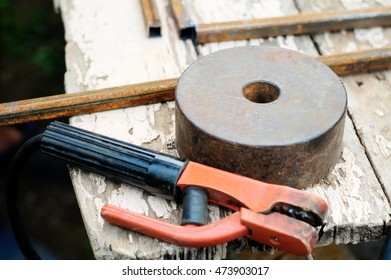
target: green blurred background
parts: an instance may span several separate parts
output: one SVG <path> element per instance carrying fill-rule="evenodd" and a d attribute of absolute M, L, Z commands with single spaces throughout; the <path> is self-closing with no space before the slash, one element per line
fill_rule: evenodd
<path fill-rule="evenodd" d="M 65 53 L 64 31 L 60 13 L 55 11 L 52 0 L 26 0 L 22 1 L 0 0 L 1 39 L 0 96 L 0 103 L 64 93 Z M 89 259 L 93 257 L 69 176 L 67 168 L 64 164 L 44 158 L 38 153 L 27 163 L 20 179 L 21 183 L 20 203 L 24 222 L 30 235 L 39 251 L 45 258 L 58 259 Z M 20 144 L 33 135 L 41 132 L 50 121 L 39 121 L 34 123 L 12 126 L 20 133 L 22 140 L 5 151 L 0 151 L 0 259 L 18 259 L 23 258 L 18 250 L 8 226 L 5 205 L 5 176 L 11 159 Z"/>
<path fill-rule="evenodd" d="M 0 0 L 1 10 L 1 36 L 2 40 L 1 79 L 1 102 L 19 100 L 23 98 L 29 98 L 64 92 L 63 78 L 65 71 L 64 48 L 65 44 L 63 27 L 60 14 L 55 12 L 52 0 L 38 0 L 22 1 Z"/>

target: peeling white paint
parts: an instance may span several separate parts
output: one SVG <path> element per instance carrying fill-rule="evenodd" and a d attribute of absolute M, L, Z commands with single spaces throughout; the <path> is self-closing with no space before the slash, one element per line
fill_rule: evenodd
<path fill-rule="evenodd" d="M 171 101 L 166 103 L 168 106 L 168 107 L 170 110 L 175 109 L 175 102 L 174 101 Z"/>
<path fill-rule="evenodd" d="M 295 42 L 294 37 L 293 35 L 290 35 L 286 36 L 278 36 L 277 39 L 278 45 L 282 48 L 289 49 L 291 50 L 298 51 L 298 48 Z"/>
<path fill-rule="evenodd" d="M 192 18 L 195 18 L 197 23 L 208 23 L 223 22 L 239 20 L 246 20 L 255 18 L 259 18 L 283 16 L 284 12 L 280 1 L 271 0 L 253 1 L 248 1 L 245 3 L 239 1 L 213 0 L 212 4 L 210 0 L 198 0 L 196 1 L 187 1 L 186 3 L 189 7 L 188 11 Z M 292 9 L 287 9 L 287 12 L 292 12 Z"/>
<path fill-rule="evenodd" d="M 370 7 L 368 2 L 366 1 L 368 0 L 340 0 L 345 9 L 351 10 L 358 9 L 366 8 Z"/>
<path fill-rule="evenodd" d="M 262 17 L 275 17 L 284 16 L 284 12 L 282 10 L 282 6 L 280 1 L 270 0 L 265 0 L 261 2 L 263 9 L 259 11 L 261 12 L 262 10 L 263 14 Z"/>
<path fill-rule="evenodd" d="M 121 186 L 117 189 L 112 190 L 111 194 L 108 198 L 108 203 L 112 204 L 117 206 L 137 213 L 147 215 L 148 217 L 149 212 L 149 208 L 146 202 L 143 197 L 143 191 L 127 185 L 121 183 Z"/>
<path fill-rule="evenodd" d="M 376 115 L 380 117 L 384 117 L 384 112 L 379 109 L 376 109 L 375 112 Z"/>
<path fill-rule="evenodd" d="M 354 32 L 355 36 L 360 42 L 365 43 L 369 43 L 372 47 L 377 48 L 381 48 L 387 45 L 390 42 L 384 36 L 382 27 L 373 27 L 375 28 L 359 29 L 354 29 Z"/>
<path fill-rule="evenodd" d="M 148 199 L 148 203 L 150 204 L 151 208 L 151 210 L 155 213 L 157 217 L 162 218 L 168 219 L 172 214 L 172 208 L 167 202 L 165 199 L 159 198 L 155 196 L 149 196 Z"/>
<path fill-rule="evenodd" d="M 264 40 L 262 39 L 249 39 L 248 41 L 248 45 L 251 46 L 259 46 L 260 44 L 260 40 Z"/>
<path fill-rule="evenodd" d="M 374 1 L 382 6 L 391 6 L 391 0 L 376 0 Z"/>
<path fill-rule="evenodd" d="M 97 174 L 91 173 L 90 172 L 89 177 L 93 183 L 95 183 L 96 188 L 97 186 L 97 192 L 100 194 L 104 193 L 106 189 L 106 177 Z"/>
<path fill-rule="evenodd" d="M 356 164 L 354 154 L 346 147 L 344 147 L 342 154 L 343 163 L 338 163 L 335 167 L 332 172 L 336 179 L 336 186 L 344 185 L 349 186 L 352 191 L 352 193 L 356 193 L 360 187 L 361 181 L 360 179 L 364 174 L 360 167 Z"/>
<path fill-rule="evenodd" d="M 103 219 L 99 214 L 104 204 L 101 198 L 96 197 L 95 199 L 94 197 L 94 202 L 95 206 L 98 211 L 97 212 L 97 216 L 96 214 L 95 218 L 96 221 L 102 230 L 104 223 L 104 221 Z"/>
<path fill-rule="evenodd" d="M 391 156 L 391 141 L 383 136 L 379 134 L 375 136 L 375 141 L 378 147 L 379 152 L 385 157 L 387 158 Z"/>
<path fill-rule="evenodd" d="M 209 217 L 212 223 L 213 222 L 214 222 L 220 219 L 221 215 L 220 217 L 220 211 L 219 207 L 212 205 L 208 205 L 208 209 Z"/>
<path fill-rule="evenodd" d="M 331 36 L 329 32 L 325 32 L 324 35 L 325 43 L 325 47 L 323 48 L 322 49 L 324 53 L 324 55 L 327 55 L 331 54 L 331 53 L 330 49 L 331 51 L 334 47 L 334 45 L 333 41 L 330 36 Z"/>
<path fill-rule="evenodd" d="M 367 202 L 362 200 L 362 193 L 361 184 L 365 175 L 356 162 L 355 157 L 351 150 L 344 146 L 342 156 L 342 161 L 336 164 L 328 179 L 331 183 L 331 185 L 326 187 L 321 183 L 307 190 L 308 191 L 326 199 L 329 206 L 328 218 L 332 217 L 333 223 L 337 224 L 337 225 L 347 220 L 352 223 L 356 223 L 367 220 L 372 214 L 371 205 Z M 340 205 L 337 207 L 332 207 L 335 205 Z"/>
<path fill-rule="evenodd" d="M 80 200 L 84 203 L 86 203 L 88 201 L 89 201 L 93 200 L 94 196 L 90 193 L 88 189 L 85 188 L 87 187 L 83 185 L 83 179 L 82 172 L 80 169 L 72 168 L 70 172 L 71 172 L 71 176 L 73 176 L 75 183 L 81 185 L 80 192 L 80 196 L 79 200 Z"/>
<path fill-rule="evenodd" d="M 357 45 L 352 41 L 351 42 L 350 40 L 345 48 L 344 52 L 353 52 L 358 51 Z"/>

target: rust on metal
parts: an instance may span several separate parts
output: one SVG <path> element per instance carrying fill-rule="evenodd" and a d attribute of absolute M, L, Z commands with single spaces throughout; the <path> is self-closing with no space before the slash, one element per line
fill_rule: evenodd
<path fill-rule="evenodd" d="M 187 11 L 186 7 L 181 0 L 170 0 L 170 5 L 172 9 L 175 21 L 178 29 L 178 33 L 181 39 L 194 39 L 195 35 L 195 28 L 196 28 L 195 24 Z"/>
<path fill-rule="evenodd" d="M 223 41 L 239 40 L 295 34 L 307 34 L 356 28 L 365 28 L 377 26 L 386 26 L 391 25 L 391 7 L 378 7 L 372 8 L 344 11 L 325 12 L 319 13 L 306 14 L 269 18 L 217 23 L 200 24 L 196 26 L 196 43 L 205 43 Z"/>
<path fill-rule="evenodd" d="M 341 76 L 346 75 L 350 75 L 358 73 L 366 73 L 375 71 L 379 71 L 389 69 L 391 64 L 391 48 L 385 48 L 381 49 L 374 49 L 363 51 L 354 52 L 323 56 L 317 57 L 318 60 L 323 63 L 330 67 L 334 72 Z"/>
<path fill-rule="evenodd" d="M 11 124 L 63 117 L 68 117 L 83 114 L 104 111 L 121 108 L 174 100 L 174 92 L 178 78 L 154 81 L 148 83 L 136 84 L 109 89 L 105 89 L 68 94 L 62 94 L 7 103 L 0 104 L 0 125 L 4 125 Z M 345 53 L 334 55 L 320 56 L 316 58 L 328 66 L 338 75 L 347 75 L 351 74 L 385 70 L 391 68 L 391 48 L 383 48 L 349 53 Z"/>
<path fill-rule="evenodd" d="M 347 101 L 346 91 L 337 75 L 329 68 L 315 59 L 300 53 L 284 49 L 271 47 L 238 47 L 215 52 L 198 60 L 187 68 L 179 80 L 176 89 L 176 146 L 181 157 L 207 165 L 266 182 L 291 186 L 297 188 L 304 188 L 326 177 L 330 170 L 340 157 Z"/>
<path fill-rule="evenodd" d="M 0 104 L 0 124 L 3 125 L 64 117 L 115 109 L 174 100 L 174 90 L 178 79 L 167 79 L 158 81 L 97 90 L 68 94 L 62 94 L 7 103 Z"/>
<path fill-rule="evenodd" d="M 140 0 L 144 17 L 146 27 L 148 32 L 148 36 L 150 37 L 154 37 L 161 36 L 161 23 L 160 18 L 155 0 Z"/>

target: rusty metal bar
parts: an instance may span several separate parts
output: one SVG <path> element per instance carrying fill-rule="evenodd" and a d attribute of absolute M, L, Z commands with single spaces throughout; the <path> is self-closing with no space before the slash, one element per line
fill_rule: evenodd
<path fill-rule="evenodd" d="M 204 24 L 199 24 L 196 28 L 196 43 L 206 43 L 222 41 L 241 40 L 254 38 L 271 37 L 280 35 L 303 34 L 307 34 L 356 28 L 365 28 L 377 26 L 386 26 L 391 25 L 391 7 L 378 7 L 356 10 L 327 12 L 308 14 L 304 14 L 280 17 L 228 22 Z"/>
<path fill-rule="evenodd" d="M 160 18 L 155 0 L 140 0 L 144 17 L 145 23 L 148 33 L 148 37 L 156 37 L 161 36 L 161 23 Z"/>
<path fill-rule="evenodd" d="M 62 94 L 7 103 L 0 104 L 0 125 L 20 123 L 47 119 L 51 119 L 109 110 L 166 101 L 174 100 L 174 92 L 177 81 L 176 77 L 175 79 L 162 80 L 144 83 L 91 91 L 68 94 Z"/>
<path fill-rule="evenodd" d="M 381 49 L 375 49 L 348 53 L 344 53 L 331 55 L 320 56 L 316 58 L 328 66 L 336 73 L 340 76 L 350 75 L 360 73 L 365 73 L 384 70 L 391 68 L 391 48 L 385 48 Z"/>
<path fill-rule="evenodd" d="M 180 38 L 183 39 L 194 39 L 196 35 L 196 26 L 195 24 L 188 13 L 186 8 L 181 0 L 170 0 L 170 5 L 172 9 Z"/>
<path fill-rule="evenodd" d="M 69 94 L 62 94 L 32 99 L 0 104 L 0 125 L 4 125 L 64 117 L 128 107 L 143 105 L 159 102 L 170 101 L 175 100 L 175 89 L 177 82 L 177 77 L 172 79 L 155 81 L 112 88 Z M 322 62 L 329 66 L 335 73 L 341 76 L 346 75 L 391 69 L 391 48 L 385 48 L 379 49 L 317 57 Z"/>

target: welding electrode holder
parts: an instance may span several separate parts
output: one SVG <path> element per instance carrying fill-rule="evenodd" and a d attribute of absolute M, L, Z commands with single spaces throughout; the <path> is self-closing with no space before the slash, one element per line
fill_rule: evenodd
<path fill-rule="evenodd" d="M 306 255 L 312 251 L 318 239 L 318 233 L 316 227 L 322 224 L 327 211 L 327 204 L 315 195 L 285 186 L 270 184 L 190 161 L 186 161 L 88 131 L 58 122 L 53 122 L 48 126 L 41 139 L 41 149 L 43 153 L 62 160 L 70 164 L 108 177 L 114 180 L 128 184 L 167 199 L 183 200 L 182 225 L 176 225 L 156 220 L 110 204 L 103 205 L 100 215 L 108 222 L 176 245 L 190 247 L 207 247 L 225 243 L 243 237 L 298 255 Z M 207 224 L 207 206 L 209 202 L 232 210 L 234 213 L 214 223 Z"/>
<path fill-rule="evenodd" d="M 69 164 L 78 166 L 84 169 L 109 177 L 114 180 L 128 184 L 145 190 L 152 194 L 160 196 L 168 199 L 174 199 L 177 192 L 176 183 L 181 172 L 185 165 L 184 161 L 162 154 L 150 151 L 141 147 L 120 141 L 58 122 L 52 122 L 47 128 L 43 135 L 41 147 L 42 152 L 56 158 L 67 161 Z"/>
<path fill-rule="evenodd" d="M 180 200 L 183 196 L 183 213 L 182 224 L 190 224 L 201 225 L 206 224 L 207 214 L 207 196 L 206 191 L 195 187 L 186 188 L 181 195 L 181 190 L 177 188 L 176 184 L 182 171 L 186 164 L 186 162 L 168 155 L 155 152 L 127 143 L 58 122 L 52 122 L 47 128 L 41 140 L 41 150 L 43 153 L 59 159 L 64 160 L 68 163 L 111 178 L 111 179 L 137 187 L 150 193 L 171 200 Z"/>

